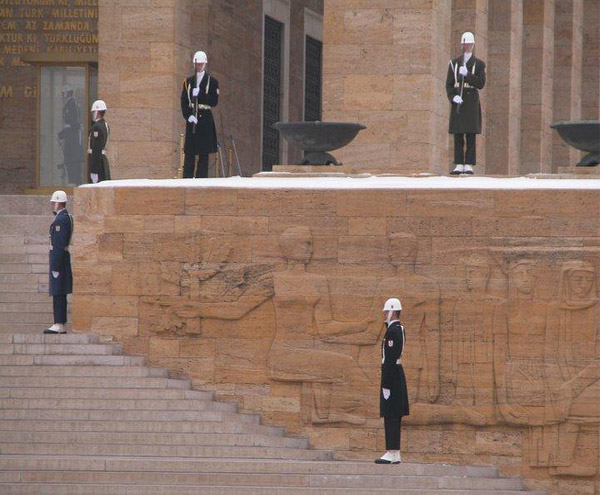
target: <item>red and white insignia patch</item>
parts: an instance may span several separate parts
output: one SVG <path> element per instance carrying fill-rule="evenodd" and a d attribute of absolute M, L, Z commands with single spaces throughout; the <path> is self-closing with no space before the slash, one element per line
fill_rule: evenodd
<path fill-rule="evenodd" d="M 99 133 L 98 131 L 94 131 L 94 137 L 98 137 Z"/>
<path fill-rule="evenodd" d="M 391 347 L 393 347 L 394 343 L 393 344 L 393 340 L 389 340 L 388 342 L 388 346 Z"/>

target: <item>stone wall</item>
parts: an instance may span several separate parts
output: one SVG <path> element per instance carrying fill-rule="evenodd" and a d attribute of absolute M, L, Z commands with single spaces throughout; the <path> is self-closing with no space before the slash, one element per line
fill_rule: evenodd
<path fill-rule="evenodd" d="M 574 165 L 582 154 L 567 146 L 549 126 L 555 120 L 600 119 L 598 58 L 600 43 L 597 27 L 600 23 L 600 10 L 595 0 L 412 0 L 404 2 L 332 0 L 325 4 L 325 59 L 324 106 L 326 119 L 362 122 L 369 126 L 340 156 L 349 165 L 369 171 L 398 173 L 429 172 L 446 174 L 451 166 L 453 145 L 447 133 L 450 106 L 442 91 L 448 60 L 460 53 L 460 34 L 467 30 L 475 32 L 476 41 L 475 54 L 488 65 L 486 88 L 482 91 L 483 133 L 478 140 L 478 173 L 492 175 L 519 175 L 556 172 L 558 167 Z"/>
<path fill-rule="evenodd" d="M 403 301 L 407 343 L 404 359 L 412 407 L 403 438 L 403 450 L 408 460 L 499 465 L 504 473 L 525 475 L 529 486 L 546 488 L 555 494 L 600 494 L 598 463 L 600 410 L 598 322 L 600 307 L 597 291 L 600 197 L 598 190 L 581 188 L 569 182 L 531 180 L 513 191 L 508 181 L 482 190 L 465 182 L 457 189 L 423 183 L 424 179 L 368 179 L 364 190 L 357 179 L 331 190 L 326 180 L 289 183 L 288 189 L 274 189 L 270 178 L 209 184 L 170 182 L 144 188 L 119 184 L 78 188 L 75 197 L 74 277 L 73 325 L 78 331 L 108 334 L 123 342 L 128 353 L 145 353 L 152 364 L 166 366 L 176 374 L 190 377 L 197 388 L 215 390 L 221 398 L 239 400 L 244 410 L 260 411 L 267 423 L 286 426 L 291 433 L 308 436 L 315 447 L 335 449 L 341 458 L 369 459 L 384 448 L 382 422 L 378 417 L 378 388 L 382 333 L 381 310 L 384 299 L 396 295 Z"/>
<path fill-rule="evenodd" d="M 259 172 L 261 162 L 263 13 L 265 0 L 232 0 L 170 1 L 147 7 L 154 2 L 134 0 L 125 3 L 115 0 L 100 0 L 100 89 L 112 111 L 107 118 L 112 126 L 110 150 L 113 178 L 174 178 L 179 162 L 179 134 L 185 131 L 185 123 L 181 116 L 180 96 L 183 79 L 193 73 L 192 56 L 196 50 L 206 50 L 209 60 L 208 69 L 220 82 L 220 103 L 213 113 L 226 160 L 231 146 L 230 135 L 234 136 L 244 176 Z M 290 35 L 289 59 L 283 62 L 289 68 L 289 88 L 284 98 L 289 109 L 288 120 L 302 120 L 304 101 L 303 75 L 304 71 L 304 10 L 309 9 L 319 15 L 323 13 L 323 0 L 284 0 L 283 4 L 289 9 Z M 290 160 L 299 159 L 299 153 L 291 149 Z M 139 161 L 140 150 L 144 150 L 145 160 Z"/>
<path fill-rule="evenodd" d="M 0 2 L 0 177 L 0 193 L 12 193 L 28 188 L 34 188 L 37 184 L 37 150 L 39 136 L 37 118 L 38 104 L 38 67 L 22 62 L 22 56 L 43 55 L 70 60 L 73 55 L 98 54 L 98 9 L 96 1 L 79 2 L 72 0 L 50 2 L 46 0 L 32 0 L 27 2 Z M 85 100 L 85 94 L 76 94 L 79 101 Z M 82 113 L 86 116 L 89 109 L 84 108 Z"/>

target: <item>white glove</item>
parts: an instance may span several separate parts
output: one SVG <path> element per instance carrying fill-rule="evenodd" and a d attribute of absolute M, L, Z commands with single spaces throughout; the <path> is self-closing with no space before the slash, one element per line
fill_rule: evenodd
<path fill-rule="evenodd" d="M 467 76 L 468 72 L 467 67 L 463 65 L 464 66 L 460 66 L 459 70 L 459 74 L 464 77 L 465 76 Z"/>
<path fill-rule="evenodd" d="M 90 176 L 93 184 L 94 182 L 94 184 L 98 183 L 99 177 L 99 175 L 97 174 L 91 173 Z"/>
<path fill-rule="evenodd" d="M 59 272 L 57 271 L 52 271 L 52 275 L 54 278 L 58 278 L 59 274 Z"/>
<path fill-rule="evenodd" d="M 92 150 L 90 147 L 88 150 L 88 154 L 92 154 Z"/>
<path fill-rule="evenodd" d="M 390 398 L 391 394 L 391 393 L 390 389 L 382 388 L 383 394 L 384 399 L 387 400 Z"/>
<path fill-rule="evenodd" d="M 454 96 L 454 97 L 452 101 L 457 104 L 462 104 L 463 102 L 463 100 L 461 96 L 459 95 Z"/>
<path fill-rule="evenodd" d="M 199 93 L 199 88 L 193 88 L 192 92 L 192 96 L 195 97 L 197 97 Z"/>
<path fill-rule="evenodd" d="M 188 118 L 188 122 L 193 124 L 197 124 L 198 122 L 197 118 L 193 115 L 192 115 Z"/>

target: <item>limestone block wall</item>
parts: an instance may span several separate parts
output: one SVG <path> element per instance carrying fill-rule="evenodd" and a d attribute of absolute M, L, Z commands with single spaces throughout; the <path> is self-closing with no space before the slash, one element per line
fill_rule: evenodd
<path fill-rule="evenodd" d="M 450 47 L 451 0 L 391 2 L 352 1 L 333 0 L 325 3 L 324 62 L 324 111 L 326 120 L 360 122 L 368 126 L 352 144 L 337 153 L 343 162 L 367 171 L 398 172 L 441 171 L 442 157 L 447 156 L 447 101 L 444 88 Z"/>
<path fill-rule="evenodd" d="M 452 163 L 452 143 L 447 133 L 450 106 L 442 93 L 446 64 L 459 53 L 460 33 L 473 30 L 477 39 L 475 53 L 488 65 L 486 89 L 482 90 L 483 133 L 478 140 L 478 173 L 492 175 L 524 175 L 529 173 L 556 172 L 558 167 L 573 165 L 580 159 L 580 153 L 568 147 L 549 126 L 554 120 L 600 119 L 598 69 L 600 10 L 595 0 L 413 0 L 405 2 L 377 2 L 346 0 L 330 0 L 325 4 L 325 59 L 324 106 L 326 119 L 364 122 L 369 126 L 348 149 L 340 154 L 347 164 L 367 170 L 401 173 L 426 172 L 447 173 Z"/>
<path fill-rule="evenodd" d="M 108 149 L 113 179 L 136 177 L 167 178 L 175 176 L 178 160 L 178 137 L 181 130 L 179 98 L 183 78 L 188 73 L 190 59 L 189 38 L 192 1 L 186 0 L 152 1 L 144 0 L 133 0 L 126 2 L 115 0 L 99 0 L 99 97 L 105 100 L 108 107 L 107 120 L 111 126 L 111 137 Z"/>
<path fill-rule="evenodd" d="M 600 393 L 598 367 L 600 363 L 598 271 L 600 196 L 599 190 L 532 180 L 520 189 L 506 189 L 506 183 L 487 190 L 461 184 L 460 189 L 424 185 L 424 179 L 369 179 L 364 188 L 353 180 L 333 190 L 326 180 L 274 188 L 270 178 L 216 182 L 213 186 L 181 181 L 142 186 L 116 182 L 76 189 L 75 198 L 73 327 L 78 331 L 108 334 L 123 342 L 127 352 L 148 354 L 150 362 L 191 378 L 197 388 L 215 390 L 220 397 L 238 400 L 244 409 L 261 412 L 267 423 L 286 426 L 291 433 L 308 436 L 314 446 L 335 449 L 340 457 L 369 459 L 384 448 L 382 422 L 378 416 L 378 389 L 382 331 L 381 310 L 384 299 L 395 295 L 403 301 L 407 343 L 403 358 L 412 403 L 403 438 L 405 457 L 411 460 L 499 465 L 504 473 L 524 475 L 530 487 L 542 487 L 555 494 L 599 494 Z"/>
<path fill-rule="evenodd" d="M 260 171 L 262 147 L 262 104 L 263 16 L 265 0 L 166 0 L 133 0 L 125 2 L 114 0 L 100 0 L 99 43 L 99 94 L 106 99 L 109 109 L 107 117 L 112 130 L 109 154 L 111 159 L 113 178 L 174 178 L 179 162 L 179 134 L 185 131 L 185 123 L 181 117 L 180 96 L 183 79 L 193 74 L 192 57 L 196 50 L 205 50 L 209 58 L 208 70 L 220 81 L 220 101 L 214 113 L 218 135 L 226 157 L 231 144 L 228 136 L 234 135 L 241 165 L 246 176 Z M 285 97 L 290 121 L 302 120 L 304 113 L 304 15 L 306 8 L 318 15 L 323 14 L 323 0 L 287 0 L 282 3 L 289 9 L 290 25 L 286 27 L 290 32 L 289 57 L 282 61 L 289 71 L 289 87 Z M 300 160 L 300 151 L 290 150 L 289 160 Z"/>

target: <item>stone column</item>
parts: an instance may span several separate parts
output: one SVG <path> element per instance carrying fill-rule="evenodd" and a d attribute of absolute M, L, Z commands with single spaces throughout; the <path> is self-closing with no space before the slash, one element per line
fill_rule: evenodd
<path fill-rule="evenodd" d="M 554 52 L 554 20 L 555 0 L 524 0 L 523 5 L 523 68 L 522 104 L 521 163 L 521 174 L 551 172 L 552 132 L 550 126 L 552 122 L 553 106 L 553 74 Z"/>
<path fill-rule="evenodd" d="M 369 171 L 402 173 L 423 172 L 447 172 L 447 123 L 449 107 L 444 88 L 448 60 L 451 12 L 451 0 L 417 0 L 377 3 L 367 0 L 327 0 L 325 4 L 324 35 L 324 120 L 331 120 L 360 122 L 368 126 L 351 145 L 335 154 L 346 164 Z"/>
<path fill-rule="evenodd" d="M 183 128 L 181 120 L 179 99 L 183 78 L 191 69 L 190 31 L 191 21 L 190 0 L 170 0 L 150 3 L 146 0 L 130 0 L 126 2 L 115 0 L 99 0 L 99 97 L 105 100 L 108 107 L 107 120 L 111 126 L 111 137 L 109 145 L 112 178 L 172 178 L 175 174 L 178 162 L 178 137 Z"/>
<path fill-rule="evenodd" d="M 555 23 L 554 91 L 554 121 L 581 119 L 582 62 L 583 26 L 583 0 L 561 0 L 556 2 Z M 581 153 L 567 145 L 554 131 L 553 138 L 553 146 L 552 167 L 555 173 L 559 167 L 575 165 L 581 157 Z"/>
<path fill-rule="evenodd" d="M 490 0 L 489 5 L 488 55 L 487 110 L 488 118 L 486 152 L 486 173 L 498 175 L 515 175 L 519 173 L 521 134 L 521 63 L 522 59 L 523 7 L 521 0 Z"/>
<path fill-rule="evenodd" d="M 582 93 L 582 118 L 585 120 L 596 120 L 600 119 L 600 2 L 597 0 L 584 0 L 583 11 L 584 9 L 583 40 L 583 70 Z"/>
<path fill-rule="evenodd" d="M 476 41 L 475 50 L 475 56 L 488 64 L 488 44 L 489 0 L 453 0 L 452 11 L 451 58 L 455 58 L 461 53 L 460 38 L 463 32 L 470 31 L 474 33 Z M 477 174 L 481 175 L 485 174 L 486 168 L 485 160 L 487 113 L 488 108 L 487 99 L 487 92 L 485 88 L 480 93 L 483 118 L 482 132 L 477 141 Z M 448 163 L 453 163 L 453 145 L 450 141 Z"/>

